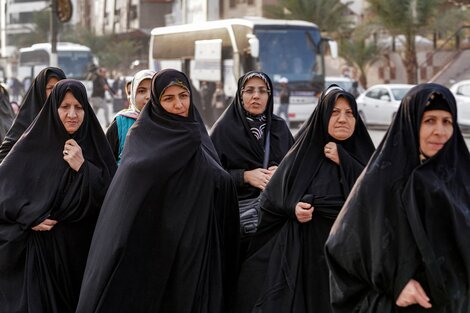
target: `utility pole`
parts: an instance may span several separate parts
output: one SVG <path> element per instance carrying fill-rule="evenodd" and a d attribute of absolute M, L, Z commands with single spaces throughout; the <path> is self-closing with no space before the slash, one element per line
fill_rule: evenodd
<path fill-rule="evenodd" d="M 6 0 L 0 0 L 0 7 L 1 5 L 0 12 L 0 18 L 1 20 L 0 28 L 1 37 L 0 35 L 1 45 L 1 57 L 4 58 L 6 57 Z"/>
<path fill-rule="evenodd" d="M 58 26 L 57 19 L 57 0 L 51 0 L 51 8 L 50 21 L 51 43 L 51 53 L 50 66 L 56 67 L 58 66 L 57 45 L 57 30 Z"/>

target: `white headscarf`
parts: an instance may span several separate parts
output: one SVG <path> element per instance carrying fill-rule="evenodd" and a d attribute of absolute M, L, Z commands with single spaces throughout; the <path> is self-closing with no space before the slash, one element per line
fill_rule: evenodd
<path fill-rule="evenodd" d="M 152 70 L 141 70 L 135 74 L 131 82 L 130 87 L 131 91 L 129 99 L 129 108 L 123 110 L 118 113 L 118 115 L 123 115 L 128 117 L 137 118 L 140 113 L 140 111 L 137 107 L 135 103 L 136 93 L 137 95 L 137 90 L 142 81 L 147 79 L 151 80 L 153 76 L 156 72 Z"/>

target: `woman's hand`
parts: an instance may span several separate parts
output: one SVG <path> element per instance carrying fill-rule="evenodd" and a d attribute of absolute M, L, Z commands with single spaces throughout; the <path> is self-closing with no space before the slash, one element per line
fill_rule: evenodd
<path fill-rule="evenodd" d="M 57 223 L 57 221 L 56 220 L 46 219 L 44 221 L 37 225 L 31 228 L 32 230 L 37 231 L 50 231 Z"/>
<path fill-rule="evenodd" d="M 82 149 L 74 139 L 70 139 L 65 142 L 64 149 L 63 153 L 64 155 L 63 159 L 68 163 L 71 168 L 78 172 L 80 168 L 84 162 L 84 158 L 82 153 Z"/>
<path fill-rule="evenodd" d="M 273 176 L 276 170 L 277 170 L 278 166 L 274 165 L 275 166 L 271 166 L 267 169 L 270 171 L 270 177 L 272 177 L 272 174 Z"/>
<path fill-rule="evenodd" d="M 400 307 L 406 307 L 414 304 L 418 304 L 424 308 L 431 308 L 432 306 L 429 298 L 422 287 L 419 282 L 413 279 L 409 281 L 401 292 L 397 300 L 396 301 L 396 305 Z"/>
<path fill-rule="evenodd" d="M 340 164 L 340 163 L 337 146 L 336 143 L 332 142 L 328 142 L 325 146 L 324 148 L 324 152 L 325 156 L 331 160 L 338 165 Z"/>
<path fill-rule="evenodd" d="M 297 219 L 300 223 L 304 223 L 309 222 L 312 218 L 314 208 L 311 204 L 303 202 L 298 202 L 295 208 L 295 214 L 297 218 Z"/>
<path fill-rule="evenodd" d="M 258 168 L 253 170 L 244 172 L 244 181 L 252 186 L 257 188 L 261 190 L 264 190 L 272 175 L 272 171 L 268 169 Z"/>

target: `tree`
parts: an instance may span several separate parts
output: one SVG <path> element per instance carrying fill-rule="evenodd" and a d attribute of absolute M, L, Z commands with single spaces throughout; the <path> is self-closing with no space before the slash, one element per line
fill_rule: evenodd
<path fill-rule="evenodd" d="M 401 55 L 402 62 L 406 70 L 407 78 L 408 83 L 414 84 L 417 83 L 417 70 L 418 66 L 416 52 L 416 35 L 425 33 L 433 23 L 438 12 L 438 9 L 443 0 L 396 0 L 392 1 L 388 0 L 368 0 L 370 5 L 369 10 L 377 20 L 388 32 L 392 36 L 404 35 L 405 40 L 404 45 L 404 50 Z"/>
<path fill-rule="evenodd" d="M 370 34 L 369 27 L 360 24 L 351 34 L 350 38 L 342 38 L 339 45 L 340 49 L 339 53 L 349 64 L 354 66 L 358 70 L 359 74 L 358 80 L 361 86 L 363 86 L 366 90 L 368 85 L 366 72 L 369 67 L 370 66 L 381 57 L 382 48 L 377 45 L 373 41 L 367 40 Z"/>
<path fill-rule="evenodd" d="M 340 32 L 344 29 L 349 28 L 351 24 L 347 17 L 348 13 L 348 6 L 350 2 L 344 4 L 339 0 L 280 0 L 278 5 L 267 5 L 264 7 L 266 16 L 271 18 L 292 19 L 297 19 L 312 22 L 319 26 L 320 30 L 331 33 Z"/>

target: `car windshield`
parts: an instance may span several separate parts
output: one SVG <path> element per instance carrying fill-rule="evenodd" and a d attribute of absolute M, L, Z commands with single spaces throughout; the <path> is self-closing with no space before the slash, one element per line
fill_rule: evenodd
<path fill-rule="evenodd" d="M 402 99 L 409 90 L 411 88 L 393 88 L 391 90 L 395 99 L 401 101 Z"/>
<path fill-rule="evenodd" d="M 296 28 L 280 28 L 266 29 L 259 26 L 256 31 L 256 35 L 259 39 L 260 49 L 259 59 L 262 70 L 275 80 L 285 77 L 291 82 L 310 81 L 316 76 L 322 73 L 320 54 L 317 53 L 320 37 L 319 31 L 314 29 Z"/>

